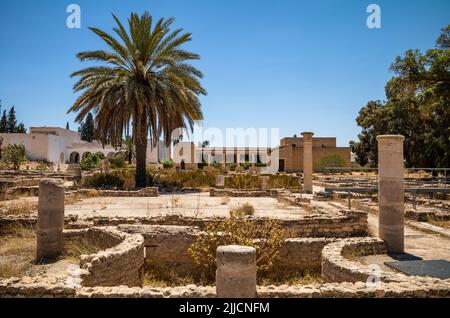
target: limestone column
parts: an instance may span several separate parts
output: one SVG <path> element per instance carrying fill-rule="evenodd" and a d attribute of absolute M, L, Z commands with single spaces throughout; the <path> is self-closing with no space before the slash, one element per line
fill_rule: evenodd
<path fill-rule="evenodd" d="M 266 176 L 262 176 L 261 178 L 260 176 L 260 187 L 262 191 L 265 191 L 269 189 L 269 185 L 270 177 Z"/>
<path fill-rule="evenodd" d="M 378 145 L 378 162 L 379 184 L 379 237 L 386 242 L 387 251 L 391 253 L 404 253 L 404 168 L 403 145 L 404 137 L 400 135 L 381 135 L 377 137 Z"/>
<path fill-rule="evenodd" d="M 54 179 L 42 179 L 39 184 L 38 218 L 36 231 L 37 239 L 36 256 L 38 260 L 47 259 L 53 259 L 60 255 L 62 250 L 63 238 L 64 216 L 64 188 L 62 180 Z"/>
<path fill-rule="evenodd" d="M 303 138 L 303 185 L 305 193 L 313 193 L 313 158 L 312 149 L 313 141 L 312 139 L 314 134 L 311 132 L 302 132 Z"/>
<path fill-rule="evenodd" d="M 77 183 L 80 183 L 82 178 L 82 172 L 80 164 L 70 163 L 72 164 L 69 164 L 67 169 L 67 173 L 70 174 Z"/>
<path fill-rule="evenodd" d="M 218 247 L 216 256 L 217 258 L 216 285 L 217 298 L 256 298 L 256 250 L 252 247 L 231 245 L 229 246 L 222 246 Z"/>
<path fill-rule="evenodd" d="M 109 174 L 110 170 L 110 166 L 109 161 L 108 159 L 104 159 L 103 161 L 102 159 L 102 173 L 105 174 Z"/>
<path fill-rule="evenodd" d="M 221 189 L 225 188 L 225 176 L 223 175 L 216 175 L 215 178 L 215 187 Z"/>

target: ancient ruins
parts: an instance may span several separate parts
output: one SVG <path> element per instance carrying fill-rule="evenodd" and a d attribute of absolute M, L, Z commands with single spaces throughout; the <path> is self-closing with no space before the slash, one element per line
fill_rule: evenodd
<path fill-rule="evenodd" d="M 444 273 L 450 257 L 450 235 L 449 171 L 443 170 L 432 173 L 405 170 L 403 164 L 403 136 L 378 136 L 379 165 L 377 170 L 369 171 L 334 170 L 318 172 L 314 169 L 312 150 L 313 133 L 307 132 L 303 134 L 303 172 L 262 175 L 257 170 L 231 171 L 219 168 L 197 173 L 202 176 L 212 176 L 209 187 L 172 187 L 160 180 L 151 187 L 136 189 L 84 186 L 84 181 L 93 175 L 82 171 L 75 163 L 66 171 L 55 172 L 28 170 L 2 172 L 0 179 L 0 242 L 0 268 L 11 268 L 9 275 L 4 269 L 0 281 L 0 297 L 205 297 L 250 298 L 291 297 L 295 298 L 348 297 L 450 297 L 450 276 L 437 277 L 433 271 L 426 274 L 416 275 L 398 269 L 396 262 L 411 261 L 440 261 Z M 204 261 L 210 260 L 217 270 L 211 280 L 188 279 L 200 270 L 191 253 L 192 246 L 214 226 L 227 223 L 244 206 L 253 208 L 236 220 L 262 226 L 273 220 L 283 232 L 273 267 L 263 274 L 257 262 L 258 253 L 262 253 L 264 241 L 252 246 L 233 244 L 220 246 L 205 257 Z M 35 255 L 25 260 L 25 270 L 17 270 L 12 264 L 24 261 L 7 247 L 15 240 L 21 240 L 24 229 L 33 237 L 27 241 Z M 98 174 L 106 176 L 115 170 L 106 159 L 99 164 Z M 162 283 L 149 270 L 162 269 L 162 274 L 173 275 Z M 179 171 L 172 174 L 179 176 L 190 172 Z M 156 172 L 163 176 L 165 168 Z M 25 204 L 29 209 L 17 209 Z"/>

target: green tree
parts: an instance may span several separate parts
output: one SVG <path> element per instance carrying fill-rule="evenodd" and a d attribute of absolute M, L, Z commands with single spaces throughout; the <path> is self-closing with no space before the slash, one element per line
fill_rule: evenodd
<path fill-rule="evenodd" d="M 6 110 L 4 110 L 0 121 L 0 133 L 7 133 L 7 130 L 8 124 Z"/>
<path fill-rule="evenodd" d="M 121 151 L 123 151 L 128 162 L 130 165 L 132 162 L 132 160 L 136 158 L 136 148 L 131 137 L 127 136 L 123 141 L 122 144 Z"/>
<path fill-rule="evenodd" d="M 407 166 L 414 167 L 448 167 L 450 163 L 450 52 L 449 48 L 450 30 L 450 24 L 442 32 L 436 43 L 436 47 L 424 53 L 417 50 L 409 50 L 401 57 L 397 57 L 391 67 L 395 75 L 386 85 L 386 101 L 371 101 L 361 109 L 356 120 L 362 130 L 358 137 L 360 141 L 351 143 L 351 147 L 357 156 L 357 162 L 361 165 L 368 163 L 375 166 L 377 162 L 377 144 L 376 137 L 381 134 L 400 134 L 405 136 L 404 152 Z"/>
<path fill-rule="evenodd" d="M 89 112 L 86 117 L 86 118 L 85 122 L 81 124 L 81 140 L 87 141 L 88 142 L 92 142 L 95 138 L 95 126 L 93 117 L 92 113 Z"/>
<path fill-rule="evenodd" d="M 15 107 L 13 106 L 12 106 L 9 111 L 8 115 L 7 124 L 7 132 L 10 133 L 15 133 L 16 131 L 17 123 L 15 111 Z"/>
<path fill-rule="evenodd" d="M 74 86 L 75 92 L 83 92 L 68 112 L 78 112 L 76 120 L 81 121 L 90 111 L 95 110 L 98 135 L 103 144 L 109 142 L 114 146 L 121 146 L 123 133 L 132 122 L 132 136 L 136 149 L 136 187 L 146 187 L 146 155 L 148 135 L 156 142 L 163 135 L 166 145 L 170 144 L 172 131 L 176 128 L 193 128 L 194 121 L 203 119 L 198 95 L 207 94 L 198 80 L 204 75 L 187 61 L 200 59 L 198 55 L 184 50 L 181 46 L 191 40 L 191 34 L 185 33 L 180 29 L 171 32 L 170 27 L 175 19 L 160 19 L 156 23 L 146 11 L 141 17 L 133 12 L 128 20 L 128 31 L 115 15 L 114 17 L 117 25 L 113 30 L 119 38 L 114 37 L 96 28 L 89 28 L 109 45 L 109 51 L 101 50 L 78 53 L 78 58 L 82 61 L 102 61 L 102 66 L 90 66 L 71 75 L 80 79 Z"/>
<path fill-rule="evenodd" d="M 16 133 L 26 133 L 27 131 L 23 123 L 21 123 L 18 125 L 17 126 L 15 130 Z"/>
<path fill-rule="evenodd" d="M 25 162 L 27 160 L 26 153 L 26 149 L 24 145 L 18 144 L 11 144 L 2 150 L 2 161 L 12 166 L 14 170 L 18 170 L 20 167 L 21 163 Z"/>

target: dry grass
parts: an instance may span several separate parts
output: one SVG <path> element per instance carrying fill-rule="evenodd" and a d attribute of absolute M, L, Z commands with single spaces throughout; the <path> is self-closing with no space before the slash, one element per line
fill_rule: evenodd
<path fill-rule="evenodd" d="M 208 286 L 215 285 L 215 281 L 212 279 L 207 280 L 203 277 L 201 277 L 197 274 L 182 275 L 173 271 L 168 271 L 152 265 L 146 264 L 144 272 L 144 286 L 149 286 L 159 288 L 182 286 L 193 284 L 204 286 Z M 275 285 L 282 285 L 286 284 L 291 285 L 304 285 L 324 282 L 321 276 L 320 269 L 316 270 L 313 270 L 282 272 L 273 272 L 258 278 L 258 285 L 262 286 Z"/>
<path fill-rule="evenodd" d="M 436 226 L 447 229 L 450 229 L 450 220 L 446 221 L 441 220 L 429 219 L 428 222 L 429 223 Z"/>
<path fill-rule="evenodd" d="M 144 281 L 143 285 L 148 286 L 160 288 L 182 286 L 193 284 L 206 286 L 208 283 L 205 279 L 199 278 L 199 276 L 195 277 L 192 275 L 181 275 L 177 273 L 172 270 L 163 269 L 146 263 L 144 271 Z M 213 283 L 209 281 L 209 285 Z"/>
<path fill-rule="evenodd" d="M 93 188 L 85 193 L 79 194 L 81 193 L 74 193 L 70 195 L 66 195 L 65 198 L 65 205 L 69 205 L 77 203 L 85 199 L 90 198 L 97 197 L 99 196 L 99 192 Z"/>
<path fill-rule="evenodd" d="M 279 273 L 275 272 L 267 274 L 262 277 L 258 278 L 258 285 L 262 286 L 275 285 L 305 285 L 317 283 L 323 283 L 323 280 L 321 276 L 320 269 L 316 270 L 292 271 L 285 273 Z"/>
<path fill-rule="evenodd" d="M 254 206 L 248 203 L 246 203 L 241 206 L 239 206 L 231 210 L 230 211 L 230 215 L 232 218 L 237 217 L 253 216 L 255 212 Z"/>
<path fill-rule="evenodd" d="M 0 206 L 4 211 L 5 216 L 6 215 L 29 215 L 37 211 L 37 202 L 30 202 L 27 200 L 23 200 L 25 201 L 16 202 L 8 204 L 6 203 L 1 203 Z"/>
<path fill-rule="evenodd" d="M 81 239 L 72 240 L 68 240 L 64 241 L 62 258 L 74 259 L 78 260 L 81 255 L 88 255 L 92 254 L 97 253 L 100 249 L 96 247 L 89 243 L 87 239 L 83 238 Z"/>
<path fill-rule="evenodd" d="M 33 229 L 22 227 L 12 227 L 7 229 L 1 229 L 4 235 L 0 236 L 0 278 L 20 277 L 26 274 L 26 273 L 33 265 L 35 261 L 36 237 Z"/>

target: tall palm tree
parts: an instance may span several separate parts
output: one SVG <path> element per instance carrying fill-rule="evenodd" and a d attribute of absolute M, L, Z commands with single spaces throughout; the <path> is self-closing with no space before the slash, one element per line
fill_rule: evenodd
<path fill-rule="evenodd" d="M 116 147 L 121 147 L 123 133 L 132 125 L 132 136 L 136 149 L 136 187 L 146 187 L 146 153 L 148 136 L 153 144 L 162 137 L 169 145 L 172 131 L 177 128 L 190 128 L 191 132 L 195 121 L 203 119 L 199 95 L 207 95 L 200 83 L 203 74 L 188 62 L 199 59 L 199 55 L 182 49 L 182 45 L 191 40 L 191 34 L 179 29 L 171 32 L 170 27 L 174 19 L 160 19 L 155 24 L 150 14 L 146 12 L 140 17 L 133 12 L 128 20 L 128 32 L 117 17 L 113 15 L 117 25 L 114 29 L 118 39 L 96 28 L 89 28 L 108 45 L 109 50 L 101 50 L 82 52 L 77 55 L 80 61 L 96 61 L 102 64 L 98 66 L 92 66 L 73 73 L 71 77 L 79 77 L 78 81 L 74 86 L 74 92 L 83 92 L 67 112 L 77 112 L 76 120 L 80 123 L 90 111 L 94 112 L 96 124 L 96 137 L 104 144 L 109 143 Z"/>

